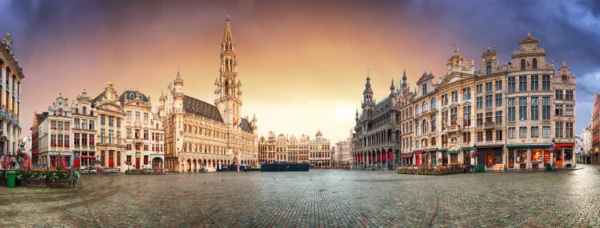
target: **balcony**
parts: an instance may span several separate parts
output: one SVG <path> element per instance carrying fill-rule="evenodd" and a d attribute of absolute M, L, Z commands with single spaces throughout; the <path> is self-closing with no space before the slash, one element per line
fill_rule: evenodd
<path fill-rule="evenodd" d="M 493 129 L 495 126 L 493 121 L 486 121 L 484 124 L 484 129 Z"/>

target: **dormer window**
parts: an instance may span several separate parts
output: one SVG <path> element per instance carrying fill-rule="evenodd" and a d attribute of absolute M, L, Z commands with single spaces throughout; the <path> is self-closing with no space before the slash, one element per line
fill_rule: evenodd
<path fill-rule="evenodd" d="M 490 75 L 491 73 L 492 75 L 492 66 L 491 61 L 488 61 L 486 64 L 486 74 Z"/>
<path fill-rule="evenodd" d="M 427 84 L 423 84 L 422 87 L 422 88 L 423 94 L 422 92 L 423 95 L 427 93 Z"/>
<path fill-rule="evenodd" d="M 521 70 L 526 70 L 526 63 L 525 59 L 522 59 L 521 62 Z"/>
<path fill-rule="evenodd" d="M 568 76 L 564 75 L 562 77 L 562 82 L 565 83 L 567 82 L 567 77 Z"/>
<path fill-rule="evenodd" d="M 532 67 L 533 69 L 537 69 L 537 60 L 535 57 L 532 61 Z"/>

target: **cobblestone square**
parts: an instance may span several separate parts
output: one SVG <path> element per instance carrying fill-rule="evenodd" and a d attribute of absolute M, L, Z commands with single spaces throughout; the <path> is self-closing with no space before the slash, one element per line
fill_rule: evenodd
<path fill-rule="evenodd" d="M 80 179 L 81 183 L 75 190 L 39 189 L 18 187 L 14 189 L 0 188 L 0 227 L 510 227 L 600 227 L 600 204 L 597 200 L 600 193 L 600 173 L 597 166 L 578 165 L 579 170 L 558 172 L 461 174 L 446 176 L 399 175 L 394 172 L 350 171 L 344 170 L 312 170 L 308 172 L 287 172 L 277 173 L 243 172 L 178 174 L 148 176 L 85 176 Z"/>

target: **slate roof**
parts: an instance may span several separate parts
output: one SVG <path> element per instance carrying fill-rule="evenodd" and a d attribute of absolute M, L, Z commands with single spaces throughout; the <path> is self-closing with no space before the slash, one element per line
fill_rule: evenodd
<path fill-rule="evenodd" d="M 250 122 L 247 119 L 243 118 L 242 119 L 242 130 L 246 131 L 247 132 L 251 133 L 253 132 L 251 126 Z"/>
<path fill-rule="evenodd" d="M 219 122 L 224 123 L 220 113 L 217 107 L 213 105 L 195 98 L 188 96 L 184 96 L 183 104 L 184 112 L 193 114 L 205 117 Z M 246 123 L 243 124 L 246 125 Z"/>
<path fill-rule="evenodd" d="M 134 100 L 137 96 L 139 93 L 141 101 L 147 102 L 149 101 L 148 97 L 142 93 L 138 91 L 132 90 L 128 90 L 124 92 L 123 93 L 119 98 L 120 103 L 124 105 L 125 99 L 130 100 Z"/>

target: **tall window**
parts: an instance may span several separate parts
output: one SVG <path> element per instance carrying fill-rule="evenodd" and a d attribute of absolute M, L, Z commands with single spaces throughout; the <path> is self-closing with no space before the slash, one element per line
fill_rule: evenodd
<path fill-rule="evenodd" d="M 565 125 L 565 136 L 568 138 L 572 138 L 574 136 L 573 133 L 573 122 L 566 122 Z"/>
<path fill-rule="evenodd" d="M 535 58 L 533 58 L 532 63 L 532 67 L 533 69 L 537 69 L 537 59 Z"/>
<path fill-rule="evenodd" d="M 502 124 L 503 121 L 502 120 L 503 118 L 502 111 L 496 111 L 496 124 Z"/>
<path fill-rule="evenodd" d="M 564 137 L 563 136 L 563 122 L 556 122 L 555 133 L 555 137 L 560 138 Z"/>
<path fill-rule="evenodd" d="M 496 87 L 496 90 L 502 90 L 502 81 L 501 80 L 497 80 L 495 83 Z"/>
<path fill-rule="evenodd" d="M 103 113 L 101 116 L 101 120 L 100 123 L 101 121 L 101 125 L 105 125 L 105 116 Z"/>
<path fill-rule="evenodd" d="M 415 108 L 415 115 L 419 115 L 420 113 L 420 106 L 417 104 Z"/>
<path fill-rule="evenodd" d="M 496 130 L 496 141 L 500 141 L 503 140 L 503 134 L 502 130 Z"/>
<path fill-rule="evenodd" d="M 477 124 L 478 126 L 482 126 L 483 124 L 483 113 L 478 113 L 477 116 Z"/>
<path fill-rule="evenodd" d="M 493 86 L 492 82 L 487 82 L 486 85 L 486 91 L 492 91 L 493 90 Z"/>
<path fill-rule="evenodd" d="M 515 113 L 516 111 L 515 100 L 514 98 L 510 98 L 509 100 L 508 98 L 508 121 L 515 121 L 516 118 Z"/>
<path fill-rule="evenodd" d="M 478 142 L 482 142 L 483 140 L 483 132 L 479 131 L 477 133 L 477 140 Z"/>
<path fill-rule="evenodd" d="M 519 106 L 519 110 L 520 116 L 519 114 L 520 120 L 527 120 L 527 98 L 525 97 L 521 97 L 523 98 L 519 98 L 520 108 Z"/>
<path fill-rule="evenodd" d="M 486 62 L 486 73 L 489 74 L 487 75 L 492 74 L 492 65 L 491 61 L 487 61 L 489 62 Z"/>
<path fill-rule="evenodd" d="M 109 116 L 108 119 L 108 124 L 109 126 L 113 126 L 114 118 L 113 116 Z"/>
<path fill-rule="evenodd" d="M 443 124 L 442 128 L 443 127 L 447 124 L 448 120 L 448 111 L 443 111 L 442 114 L 442 126 Z"/>
<path fill-rule="evenodd" d="M 456 91 L 452 91 L 451 96 L 452 94 L 452 102 L 458 102 L 458 92 Z"/>
<path fill-rule="evenodd" d="M 139 121 L 141 120 L 141 113 L 138 111 L 135 112 L 135 117 L 136 119 L 134 120 Z"/>
<path fill-rule="evenodd" d="M 531 120 L 538 120 L 539 118 L 539 106 L 538 97 L 532 97 L 531 100 Z"/>
<path fill-rule="evenodd" d="M 515 81 L 515 77 L 509 77 L 508 80 L 508 92 L 511 93 L 512 93 L 516 91 L 515 87 L 516 85 Z"/>
<path fill-rule="evenodd" d="M 539 127 L 537 126 L 532 126 L 531 129 L 531 136 L 532 138 L 536 138 L 539 137 Z"/>
<path fill-rule="evenodd" d="M 555 100 L 562 100 L 563 98 L 563 90 L 556 90 L 555 93 Z"/>
<path fill-rule="evenodd" d="M 542 90 L 546 90 L 544 91 L 550 90 L 550 75 L 543 75 L 542 78 Z"/>
<path fill-rule="evenodd" d="M 480 96 L 478 97 L 477 98 L 477 109 L 482 109 L 483 107 L 483 98 L 484 97 Z"/>
<path fill-rule="evenodd" d="M 501 107 L 502 105 L 502 94 L 497 94 L 495 95 L 496 97 L 496 105 L 497 107 Z"/>
<path fill-rule="evenodd" d="M 565 112 L 566 116 L 573 116 L 573 105 L 568 104 L 567 103 Z"/>
<path fill-rule="evenodd" d="M 121 126 L 121 122 L 120 118 L 116 118 L 116 125 L 119 129 Z"/>
<path fill-rule="evenodd" d="M 493 135 L 492 130 L 486 130 L 485 134 L 486 136 L 486 141 L 493 141 Z"/>
<path fill-rule="evenodd" d="M 478 84 L 477 87 L 477 93 L 482 93 L 483 91 L 483 85 L 482 84 Z"/>
<path fill-rule="evenodd" d="M 550 126 L 543 126 L 542 128 L 543 132 L 542 133 L 542 137 L 547 138 L 551 137 L 550 136 Z"/>
<path fill-rule="evenodd" d="M 471 124 L 471 106 L 464 106 L 463 109 L 463 118 L 465 122 L 462 124 L 465 126 L 470 126 Z"/>
<path fill-rule="evenodd" d="M 542 120 L 550 120 L 550 97 L 543 97 L 542 101 L 543 111 L 542 116 Z"/>
<path fill-rule="evenodd" d="M 423 84 L 422 87 L 422 92 L 423 96 L 425 94 L 427 94 L 427 84 Z"/>
<path fill-rule="evenodd" d="M 471 100 L 471 90 L 470 88 L 466 88 L 462 91 L 464 91 L 463 94 L 463 101 L 466 101 Z"/>
<path fill-rule="evenodd" d="M 519 130 L 520 138 L 527 138 L 527 127 L 520 127 L 520 132 Z"/>
<path fill-rule="evenodd" d="M 427 120 L 423 120 L 422 123 L 422 133 L 424 134 L 428 132 L 428 125 Z"/>
<path fill-rule="evenodd" d="M 437 108 L 436 106 L 437 104 L 436 105 L 436 100 L 434 97 L 431 101 L 431 110 L 433 110 Z"/>
<path fill-rule="evenodd" d="M 470 132 L 463 132 L 463 142 L 467 144 L 470 144 L 471 136 Z"/>
<path fill-rule="evenodd" d="M 566 90 L 566 95 L 565 99 L 568 100 L 573 100 L 574 98 L 573 94 L 574 94 L 572 90 Z"/>
<path fill-rule="evenodd" d="M 149 113 L 145 112 L 144 115 L 144 121 L 147 121 L 145 122 L 149 121 Z"/>
<path fill-rule="evenodd" d="M 486 112 L 486 120 L 485 120 L 487 124 L 491 124 L 493 120 L 493 112 Z"/>
<path fill-rule="evenodd" d="M 434 132 L 437 130 L 436 127 L 436 115 L 433 115 L 431 118 L 431 131 Z"/>
<path fill-rule="evenodd" d="M 555 116 L 563 116 L 563 105 L 561 104 L 556 104 L 555 107 Z"/>
<path fill-rule="evenodd" d="M 418 120 L 416 120 L 415 123 L 416 133 L 417 135 L 421 134 L 421 133 L 420 129 L 421 130 L 419 126 L 420 124 Z"/>
<path fill-rule="evenodd" d="M 531 78 L 531 91 L 538 91 L 538 87 L 539 81 L 538 75 L 532 75 Z"/>
<path fill-rule="evenodd" d="M 126 119 L 129 121 L 131 121 L 132 117 L 132 112 L 131 111 L 127 111 L 126 114 Z"/>
<path fill-rule="evenodd" d="M 525 59 L 522 59 L 520 63 L 521 63 L 520 67 L 521 65 L 521 70 L 526 70 L 526 63 Z"/>
<path fill-rule="evenodd" d="M 493 102 L 492 95 L 486 95 L 486 108 L 491 108 L 493 106 Z"/>
<path fill-rule="evenodd" d="M 427 112 L 428 108 L 429 107 L 427 102 L 425 101 L 423 101 L 422 106 L 422 112 Z"/>
<path fill-rule="evenodd" d="M 508 130 L 508 138 L 515 138 L 515 128 L 513 127 L 509 127 Z"/>
<path fill-rule="evenodd" d="M 519 79 L 519 88 L 520 88 L 519 90 L 520 92 L 527 91 L 527 76 L 520 76 Z"/>
<path fill-rule="evenodd" d="M 457 109 L 458 109 L 457 107 L 453 107 L 452 109 L 451 107 L 451 124 L 454 125 L 456 124 L 457 118 L 457 113 L 458 115 Z"/>

